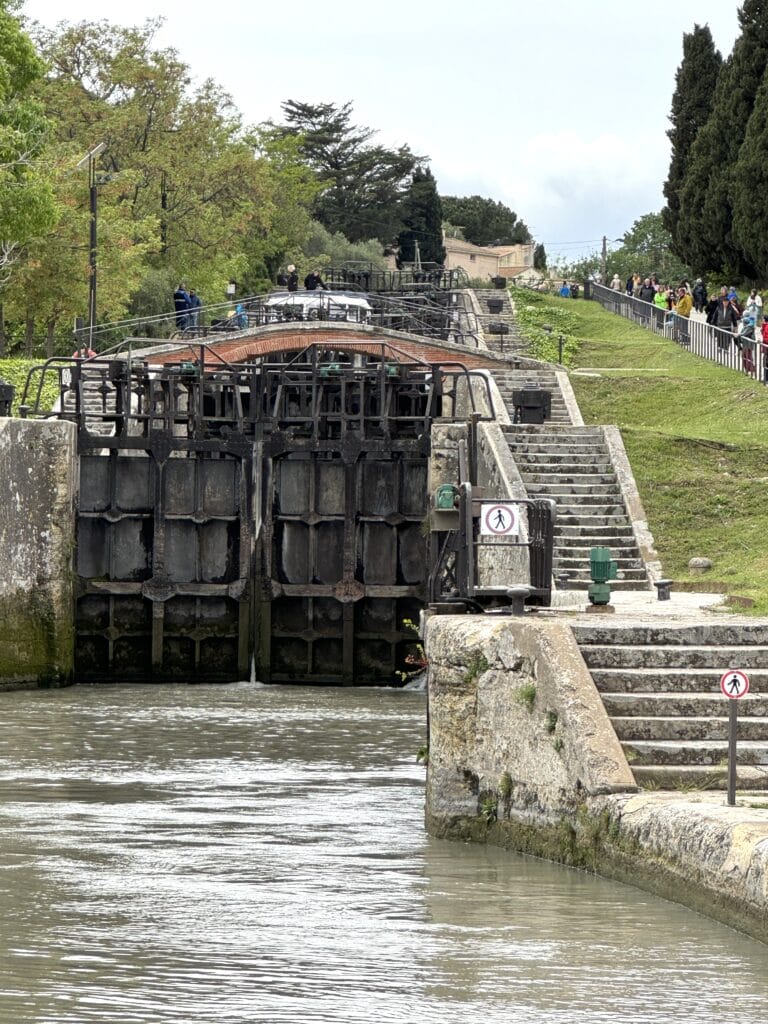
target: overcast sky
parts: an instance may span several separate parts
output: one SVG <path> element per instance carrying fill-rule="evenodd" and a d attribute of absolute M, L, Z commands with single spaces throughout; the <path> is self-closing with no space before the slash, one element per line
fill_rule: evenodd
<path fill-rule="evenodd" d="M 377 143 L 403 145 L 429 157 L 441 194 L 480 194 L 506 203 L 522 217 L 550 255 L 597 250 L 601 237 L 619 238 L 641 214 L 659 210 L 670 155 L 666 131 L 675 73 L 682 56 L 682 36 L 697 24 L 709 24 L 719 50 L 726 56 L 736 38 L 738 4 L 732 0 L 654 0 L 625 4 L 617 0 L 481 0 L 394 0 L 335 3 L 324 0 L 291 0 L 266 6 L 241 0 L 206 6 L 174 0 L 133 0 L 120 6 L 92 0 L 26 0 L 23 13 L 50 26 L 59 22 L 103 19 L 133 25 L 158 15 L 167 19 L 156 43 L 176 48 L 196 79 L 213 78 L 230 93 L 248 123 L 281 118 L 280 102 L 289 99 L 313 102 L 354 103 L 354 123 L 378 129 Z"/>

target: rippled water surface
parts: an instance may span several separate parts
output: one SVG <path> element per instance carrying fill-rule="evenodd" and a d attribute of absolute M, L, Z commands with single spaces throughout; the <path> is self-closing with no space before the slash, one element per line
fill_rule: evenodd
<path fill-rule="evenodd" d="M 144 1024 L 230 1022 L 458 1022 L 462 1024 L 685 1021 L 689 1024 L 764 1024 L 768 1018 L 768 949 L 706 919 L 627 887 L 495 850 L 429 840 L 423 829 L 423 772 L 413 756 L 423 740 L 424 695 L 407 692 L 238 687 L 96 688 L 0 695 L 3 717 L 0 751 L 0 1016 L 1 1024 Z"/>

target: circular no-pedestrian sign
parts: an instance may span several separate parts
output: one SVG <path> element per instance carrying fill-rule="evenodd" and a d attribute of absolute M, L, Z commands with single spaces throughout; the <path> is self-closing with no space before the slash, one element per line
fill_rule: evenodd
<path fill-rule="evenodd" d="M 750 685 L 748 676 L 743 670 L 730 670 L 722 675 L 720 681 L 720 687 L 723 695 L 730 699 L 738 699 L 744 697 L 749 691 Z"/>
<path fill-rule="evenodd" d="M 507 502 L 499 502 L 497 503 L 483 503 L 482 510 L 480 528 L 481 535 L 492 536 L 516 536 L 519 532 L 519 516 L 517 504 Z"/>

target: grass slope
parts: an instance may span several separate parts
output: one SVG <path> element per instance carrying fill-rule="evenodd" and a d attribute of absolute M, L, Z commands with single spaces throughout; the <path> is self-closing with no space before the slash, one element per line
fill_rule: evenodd
<path fill-rule="evenodd" d="M 677 581 L 718 581 L 727 583 L 732 593 L 755 599 L 755 612 L 768 615 L 768 388 L 741 374 L 696 357 L 675 344 L 602 309 L 597 303 L 516 292 L 513 297 L 519 311 L 522 333 L 536 336 L 542 324 L 567 317 L 569 333 L 568 356 L 572 384 L 586 424 L 616 423 L 620 428 L 665 573 Z M 691 576 L 686 563 L 694 555 L 708 556 L 714 565 L 704 578 Z"/>

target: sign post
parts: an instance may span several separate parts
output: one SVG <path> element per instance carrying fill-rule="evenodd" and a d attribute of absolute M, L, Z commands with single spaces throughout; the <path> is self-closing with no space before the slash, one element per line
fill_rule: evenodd
<path fill-rule="evenodd" d="M 729 699 L 728 758 L 727 801 L 728 806 L 735 806 L 737 752 L 738 700 L 748 694 L 750 686 L 749 679 L 746 673 L 741 670 L 730 670 L 721 676 L 720 687 L 722 694 Z"/>

